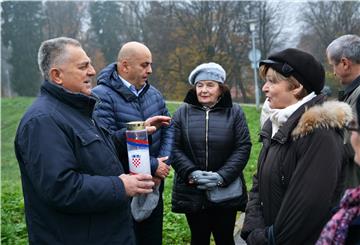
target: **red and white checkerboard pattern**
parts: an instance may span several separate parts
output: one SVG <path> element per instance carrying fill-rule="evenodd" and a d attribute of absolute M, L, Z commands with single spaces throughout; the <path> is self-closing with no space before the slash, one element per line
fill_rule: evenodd
<path fill-rule="evenodd" d="M 132 158 L 132 163 L 136 168 L 140 166 L 141 164 L 141 159 L 140 155 L 133 155 Z"/>

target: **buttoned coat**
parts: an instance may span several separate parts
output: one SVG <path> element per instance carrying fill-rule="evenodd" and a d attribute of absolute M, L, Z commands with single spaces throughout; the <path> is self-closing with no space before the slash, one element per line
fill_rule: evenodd
<path fill-rule="evenodd" d="M 130 211 L 129 198 L 126 194 L 124 185 L 118 176 L 124 173 L 123 167 L 117 156 L 115 148 L 109 133 L 106 129 L 100 127 L 92 114 L 96 99 L 82 94 L 72 93 L 53 83 L 45 81 L 41 89 L 41 93 L 24 115 L 17 130 L 15 141 L 15 152 L 20 166 L 25 207 L 26 220 L 30 244 L 75 244 L 134 244 L 135 242 Z"/>

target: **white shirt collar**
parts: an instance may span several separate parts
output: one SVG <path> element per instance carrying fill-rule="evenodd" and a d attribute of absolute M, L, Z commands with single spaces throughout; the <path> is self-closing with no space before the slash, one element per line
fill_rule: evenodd
<path fill-rule="evenodd" d="M 135 86 L 130 83 L 122 77 L 119 75 L 118 75 L 121 80 L 126 87 L 129 88 L 129 89 L 132 93 L 138 97 L 145 87 L 146 85 L 145 83 L 144 86 L 139 90 L 137 90 Z"/>

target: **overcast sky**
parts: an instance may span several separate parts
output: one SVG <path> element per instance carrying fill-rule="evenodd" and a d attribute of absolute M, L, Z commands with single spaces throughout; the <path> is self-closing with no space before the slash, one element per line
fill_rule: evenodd
<path fill-rule="evenodd" d="M 301 30 L 302 23 L 297 20 L 299 13 L 301 13 L 301 9 L 304 8 L 304 2 L 306 1 L 281 1 L 280 3 L 284 9 L 284 22 L 283 20 L 284 26 L 284 30 L 283 28 L 284 33 L 288 34 L 289 38 L 287 40 L 284 44 L 283 48 L 295 47 L 297 44 L 299 40 L 299 33 Z M 279 3 L 279 1 L 270 1 L 275 3 Z"/>

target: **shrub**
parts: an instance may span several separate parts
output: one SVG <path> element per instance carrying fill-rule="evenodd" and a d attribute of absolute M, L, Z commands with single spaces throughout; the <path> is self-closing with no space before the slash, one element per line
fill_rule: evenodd
<path fill-rule="evenodd" d="M 27 231 L 25 223 L 24 208 L 24 203 L 22 193 L 19 191 L 11 191 L 5 187 L 5 189 L 3 186 L 1 196 L 1 207 L 2 211 L 1 216 L 1 244 L 14 244 L 18 245 L 23 244 L 27 244 Z"/>

